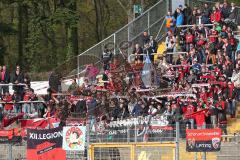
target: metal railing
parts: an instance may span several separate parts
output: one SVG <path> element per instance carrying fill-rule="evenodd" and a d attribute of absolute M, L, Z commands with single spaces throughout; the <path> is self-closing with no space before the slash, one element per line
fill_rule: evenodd
<path fill-rule="evenodd" d="M 117 31 L 88 49 L 77 56 L 72 57 L 65 61 L 57 67 L 54 71 L 62 77 L 67 78 L 81 77 L 83 73 L 81 72 L 84 68 L 86 64 L 94 63 L 97 67 L 101 68 L 102 64 L 101 61 L 101 57 L 104 50 L 106 48 L 114 54 L 114 56 L 122 57 L 120 59 L 128 56 L 128 54 L 132 52 L 133 46 L 134 44 L 139 43 L 141 44 L 142 38 L 142 32 L 146 31 L 155 38 L 158 42 L 163 40 L 165 31 L 164 24 L 165 16 L 168 10 L 169 6 L 169 0 L 159 0 L 158 2 L 132 21 Z M 119 56 L 120 55 L 125 55 L 123 56 Z"/>
<path fill-rule="evenodd" d="M 92 55 L 92 54 L 96 56 L 101 57 L 103 49 L 108 45 L 113 45 L 111 49 L 115 52 L 117 52 L 117 48 L 121 48 L 120 44 L 125 41 L 136 41 L 141 35 L 144 31 L 146 31 L 151 35 L 156 36 L 162 23 L 158 23 L 162 21 L 163 21 L 166 14 L 168 10 L 168 0 L 160 0 L 160 1 L 146 11 L 141 15 L 117 31 L 106 38 L 77 56 L 79 57 L 86 54 Z"/>
<path fill-rule="evenodd" d="M 213 26 L 213 24 L 195 24 L 193 25 L 180 25 L 176 27 L 179 28 L 190 28 L 188 27 L 199 26 L 197 27 L 201 26 L 205 26 L 203 27 L 207 26 L 205 27 Z"/>
<path fill-rule="evenodd" d="M 80 72 L 80 68 L 83 64 L 83 60 L 82 60 L 84 55 L 93 55 L 99 58 L 101 58 L 101 56 L 105 48 L 106 48 L 111 51 L 114 55 L 121 53 L 120 50 L 124 50 L 124 52 L 128 54 L 132 51 L 132 48 L 133 44 L 140 43 L 141 45 L 141 37 L 143 32 L 146 31 L 151 35 L 157 38 L 164 33 L 164 29 L 163 24 L 168 8 L 169 0 L 161 0 L 147 10 L 141 15 L 117 31 L 98 43 L 93 46 L 82 53 L 78 55 L 77 60 L 78 58 L 78 73 Z M 131 44 L 127 47 L 123 45 L 127 43 Z M 94 62 L 97 63 L 97 61 Z"/>
<path fill-rule="evenodd" d="M 90 154 L 89 158 L 92 160 L 99 159 L 99 160 L 122 159 L 128 160 L 145 159 L 162 159 L 163 156 L 166 159 L 174 159 L 175 151 L 175 144 L 170 142 L 171 143 L 158 143 L 160 142 L 153 143 L 149 142 L 151 143 L 118 143 L 102 144 L 96 143 L 98 144 L 91 144 L 89 150 Z"/>
<path fill-rule="evenodd" d="M 131 135 L 130 139 L 133 139 L 133 141 L 127 141 L 128 137 L 125 137 L 125 140 L 119 141 L 119 139 L 113 136 L 111 141 L 97 141 L 91 136 L 94 135 L 90 132 L 87 132 L 87 136 L 90 136 L 90 141 L 86 147 L 85 151 L 66 151 L 66 159 L 71 160 L 80 160 L 93 159 L 106 160 L 110 159 L 115 158 L 130 160 L 137 159 L 142 156 L 143 152 L 148 155 L 153 159 L 156 159 L 156 157 L 163 156 L 168 159 L 172 159 L 179 160 L 186 158 L 186 154 L 191 154 L 195 159 L 198 155 L 193 156 L 194 153 L 185 152 L 186 144 L 185 135 L 186 137 L 186 125 L 180 125 L 174 129 L 176 133 L 176 135 L 171 134 L 170 136 L 173 137 L 173 140 L 168 139 L 164 140 L 159 139 L 159 135 L 164 133 L 159 132 L 156 136 L 157 139 L 145 141 L 139 140 L 135 140 L 134 135 Z M 26 155 L 27 145 L 26 141 L 22 141 L 21 143 L 13 144 L 1 144 L 0 148 L 2 152 L 0 154 L 0 160 L 9 160 L 18 159 L 20 160 L 27 159 Z M 233 149 L 239 147 L 240 137 L 237 133 L 233 135 L 222 135 L 222 143 L 220 152 L 216 153 L 215 152 L 215 156 L 222 157 L 234 157 L 234 153 L 235 154 L 239 153 Z M 205 159 L 211 160 L 208 152 Z M 206 128 L 210 129 L 213 126 L 207 125 Z M 232 155 L 228 154 L 231 150 Z M 196 126 L 193 127 L 197 130 Z M 134 146 L 136 148 L 130 148 Z M 120 132 L 122 130 L 117 130 Z M 182 151 L 179 153 L 180 149 Z"/>
<path fill-rule="evenodd" d="M 127 57 L 127 53 L 128 54 L 132 52 L 133 44 L 140 43 L 141 45 L 141 37 L 143 32 L 146 31 L 151 35 L 154 36 L 158 43 L 160 41 L 164 38 L 165 29 L 164 24 L 165 16 L 169 8 L 170 0 L 161 0 L 157 2 L 157 3 L 147 10 L 141 15 L 117 31 L 106 38 L 85 51 L 75 57 L 73 57 L 67 61 L 58 68 L 63 76 L 72 75 L 80 77 L 80 72 L 82 71 L 82 67 L 86 64 L 93 63 L 100 67 L 101 66 L 100 59 L 103 52 L 105 48 L 111 51 L 114 55 L 123 54 Z M 223 2 L 218 0 L 186 0 L 190 7 L 194 7 L 195 6 L 199 7 L 204 5 L 204 3 L 208 3 L 211 7 L 217 2 Z M 240 25 L 240 8 L 237 7 L 238 11 L 238 15 L 236 18 L 236 22 Z"/>

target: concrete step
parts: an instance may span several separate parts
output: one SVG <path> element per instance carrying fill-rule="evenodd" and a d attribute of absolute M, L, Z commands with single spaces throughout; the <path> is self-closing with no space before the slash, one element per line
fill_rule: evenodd
<path fill-rule="evenodd" d="M 233 143 L 231 144 L 226 144 L 228 145 L 221 144 L 221 149 L 227 149 L 231 148 L 236 149 L 240 149 L 240 144 L 235 143 L 235 144 L 232 142 L 224 142 L 227 143 Z"/>
<path fill-rule="evenodd" d="M 227 147 L 240 146 L 240 143 L 232 142 L 223 142 L 222 141 L 221 146 Z"/>
<path fill-rule="evenodd" d="M 236 149 L 230 148 L 232 149 L 221 149 L 219 153 L 217 154 L 222 155 L 236 155 L 237 152 L 238 154 L 239 150 L 240 149 Z"/>
<path fill-rule="evenodd" d="M 234 122 L 238 119 L 236 118 L 232 118 L 229 116 L 228 120 L 228 124 L 230 122 Z"/>
<path fill-rule="evenodd" d="M 238 143 L 228 142 L 223 143 L 221 144 L 221 148 L 220 152 L 217 152 L 217 160 L 227 160 L 231 159 L 229 160 L 234 160 L 238 158 L 238 160 L 240 160 L 240 144 Z"/>
<path fill-rule="evenodd" d="M 217 156 L 217 160 L 239 160 L 240 159 L 240 155 L 220 155 L 222 156 Z"/>

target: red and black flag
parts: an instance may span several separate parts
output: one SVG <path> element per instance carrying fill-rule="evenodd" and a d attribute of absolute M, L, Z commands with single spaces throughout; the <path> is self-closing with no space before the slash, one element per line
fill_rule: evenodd
<path fill-rule="evenodd" d="M 35 160 L 39 159 L 44 160 L 66 160 L 66 150 L 65 152 L 62 148 L 62 139 L 63 141 L 62 134 L 62 129 L 60 126 L 59 128 L 47 129 L 40 129 L 42 130 L 36 129 L 27 129 L 27 160 Z"/>
<path fill-rule="evenodd" d="M 220 151 L 221 139 L 221 129 L 217 128 L 215 129 L 187 129 L 186 132 L 186 150 L 189 152 L 213 152 Z"/>

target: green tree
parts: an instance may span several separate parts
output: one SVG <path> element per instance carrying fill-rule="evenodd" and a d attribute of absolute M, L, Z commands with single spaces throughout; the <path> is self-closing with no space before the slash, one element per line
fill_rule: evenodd
<path fill-rule="evenodd" d="M 0 3 L 0 65 L 5 63 L 14 69 L 17 63 L 21 65 L 27 71 L 36 73 L 50 71 L 56 67 L 61 68 L 61 64 L 68 59 L 77 55 L 108 36 L 128 22 L 129 18 L 127 13 L 124 8 L 115 0 L 55 0 L 2 0 Z M 155 0 L 131 0 L 132 2 L 140 3 L 142 2 L 147 9 Z M 120 0 L 122 4 L 127 6 L 128 11 L 132 13 L 131 4 L 126 0 Z M 76 67 L 76 64 L 67 66 L 70 69 Z M 68 63 L 64 63 L 65 66 Z"/>

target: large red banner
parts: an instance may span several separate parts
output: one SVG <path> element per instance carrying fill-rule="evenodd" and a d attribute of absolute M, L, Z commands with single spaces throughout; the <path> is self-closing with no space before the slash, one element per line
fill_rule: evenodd
<path fill-rule="evenodd" d="M 218 151 L 220 150 L 221 140 L 221 129 L 217 128 L 218 129 L 187 129 L 186 132 L 186 150 L 189 152 L 213 152 Z"/>
<path fill-rule="evenodd" d="M 27 129 L 27 160 L 66 160 L 66 150 L 65 152 L 62 148 L 62 129 L 60 126 L 59 128 L 49 129 L 41 129 L 43 130 L 35 129 Z"/>

